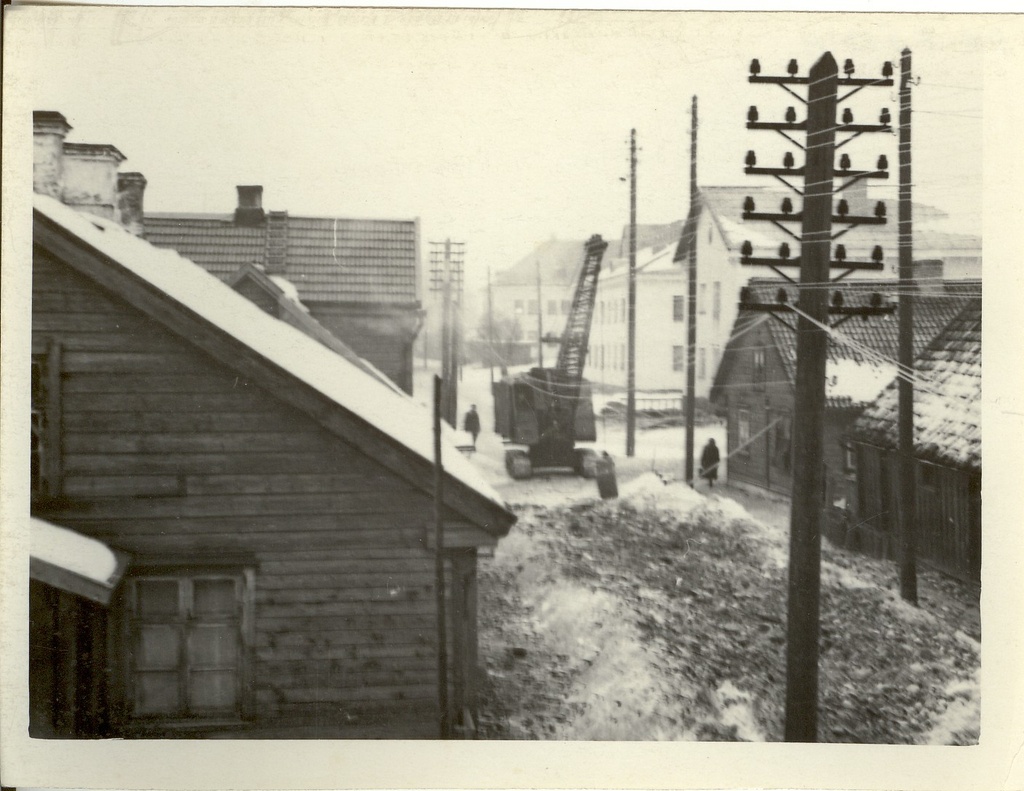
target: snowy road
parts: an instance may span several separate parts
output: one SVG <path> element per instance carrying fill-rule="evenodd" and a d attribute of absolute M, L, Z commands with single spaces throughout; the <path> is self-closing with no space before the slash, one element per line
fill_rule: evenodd
<path fill-rule="evenodd" d="M 692 490 L 678 482 L 665 486 L 651 470 L 679 478 L 682 428 L 638 432 L 636 459 L 621 457 L 622 424 L 598 426 L 618 465 L 620 499 L 598 501 L 595 482 L 567 475 L 512 482 L 504 472 L 502 441 L 492 431 L 488 371 L 467 369 L 460 387 L 460 414 L 476 403 L 485 427 L 472 461 L 515 508 L 520 519 L 489 560 L 480 562 L 481 737 L 499 739 L 624 740 L 780 740 L 785 672 L 785 614 L 788 517 L 787 504 L 724 488 Z M 908 607 L 896 596 L 894 565 L 830 547 L 823 543 L 819 739 L 833 742 L 945 744 L 976 743 L 979 732 L 979 644 L 971 591 L 928 570 L 920 575 L 922 609 Z M 725 446 L 722 426 L 700 428 L 696 448 L 710 435 Z M 429 393 L 425 371 L 417 390 Z"/>

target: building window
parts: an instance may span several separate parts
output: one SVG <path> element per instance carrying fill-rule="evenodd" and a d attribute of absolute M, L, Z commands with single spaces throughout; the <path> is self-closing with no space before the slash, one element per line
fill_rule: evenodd
<path fill-rule="evenodd" d="M 61 461 L 60 433 L 61 427 L 61 413 L 60 346 L 52 343 L 46 354 L 32 354 L 31 364 L 30 475 L 32 500 L 60 495 Z"/>
<path fill-rule="evenodd" d="M 538 305 L 538 301 L 534 299 L 528 300 L 528 315 L 537 315 L 539 310 Z"/>
<path fill-rule="evenodd" d="M 856 472 L 856 454 L 852 445 L 846 445 L 843 447 L 844 467 L 844 471 L 849 474 L 852 474 Z"/>
<path fill-rule="evenodd" d="M 672 348 L 672 371 L 681 371 L 684 369 L 685 357 L 685 347 L 681 345 L 674 345 Z"/>
<path fill-rule="evenodd" d="M 522 314 L 524 310 L 524 300 L 520 299 L 516 299 L 514 303 L 514 312 L 518 314 Z"/>
<path fill-rule="evenodd" d="M 128 656 L 126 703 L 133 719 L 192 720 L 199 718 L 240 718 L 249 685 L 248 674 L 252 616 L 252 571 L 211 571 L 198 573 L 151 573 L 129 579 L 126 591 Z"/>
<path fill-rule="evenodd" d="M 749 455 L 750 425 L 750 418 L 749 411 L 744 409 L 737 410 L 737 445 L 736 452 Z"/>
<path fill-rule="evenodd" d="M 706 284 L 702 283 L 699 287 L 698 302 L 698 313 L 702 315 L 706 313 Z"/>
<path fill-rule="evenodd" d="M 558 300 L 548 300 L 547 305 L 547 315 L 558 315 Z"/>
<path fill-rule="evenodd" d="M 721 286 L 720 282 L 713 282 L 713 289 L 712 316 L 714 321 L 719 321 L 721 310 Z"/>
<path fill-rule="evenodd" d="M 699 350 L 698 373 L 698 377 L 702 379 L 706 378 L 706 350 L 702 346 Z"/>
<path fill-rule="evenodd" d="M 680 322 L 684 321 L 684 297 L 681 295 L 673 295 L 672 300 L 672 316 L 674 322 Z"/>
<path fill-rule="evenodd" d="M 561 300 L 561 313 L 564 315 L 568 315 L 570 307 L 570 302 L 567 300 Z"/>
<path fill-rule="evenodd" d="M 622 370 L 625 368 L 625 363 L 626 357 L 624 344 L 620 344 L 619 353 L 619 369 Z"/>
<path fill-rule="evenodd" d="M 765 382 L 765 350 L 762 348 L 752 350 L 752 384 L 757 389 L 763 389 Z"/>

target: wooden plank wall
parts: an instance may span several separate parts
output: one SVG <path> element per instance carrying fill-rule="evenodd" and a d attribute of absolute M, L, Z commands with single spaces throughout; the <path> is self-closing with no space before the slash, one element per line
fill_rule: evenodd
<path fill-rule="evenodd" d="M 238 556 L 250 557 L 256 568 L 255 698 L 261 720 L 402 724 L 387 735 L 432 735 L 436 710 L 436 654 L 432 556 L 424 544 L 432 510 L 427 496 L 339 439 L 326 434 L 315 422 L 245 381 L 37 249 L 33 264 L 33 348 L 41 350 L 53 339 L 63 347 L 64 500 L 42 514 L 141 557 L 190 559 L 194 564 Z"/>
<path fill-rule="evenodd" d="M 980 478 L 966 472 L 918 461 L 917 467 L 918 557 L 948 574 L 973 582 L 980 582 L 981 542 Z M 898 490 L 898 455 L 894 452 L 858 443 L 856 492 L 852 520 L 865 535 L 857 548 L 885 557 L 894 557 L 899 528 L 899 515 L 895 495 Z"/>
<path fill-rule="evenodd" d="M 792 418 L 793 402 L 792 388 L 785 382 L 786 376 L 766 326 L 762 324 L 744 334 L 732 351 L 734 356 L 724 388 L 728 401 L 728 447 L 731 454 L 739 445 L 737 412 L 744 409 L 750 413 L 750 437 L 754 436 L 781 413 L 786 411 Z M 789 495 L 791 487 L 791 476 L 776 465 L 768 469 L 770 442 L 767 432 L 750 443 L 746 450 L 730 456 L 727 467 L 729 479 L 771 489 Z M 754 352 L 757 348 L 765 351 L 764 387 L 754 387 Z"/>

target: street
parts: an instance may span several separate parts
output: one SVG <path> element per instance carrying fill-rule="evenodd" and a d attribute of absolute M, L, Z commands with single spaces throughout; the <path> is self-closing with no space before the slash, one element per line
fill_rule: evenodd
<path fill-rule="evenodd" d="M 638 431 L 636 458 L 622 458 L 623 424 L 599 419 L 599 434 L 616 460 L 620 498 L 600 502 L 594 482 L 566 474 L 512 482 L 503 470 L 501 438 L 492 433 L 488 369 L 466 368 L 460 387 L 460 415 L 475 402 L 485 424 L 472 459 L 514 508 L 520 520 L 480 569 L 481 738 L 499 739 L 780 741 L 785 687 L 785 612 L 789 514 L 787 502 L 722 485 L 710 491 L 702 480 L 695 491 L 676 481 L 681 465 L 670 449 L 683 446 L 682 427 Z M 899 599 L 895 565 L 823 544 L 819 740 L 834 743 L 972 744 L 979 738 L 980 635 L 974 593 L 962 584 L 926 569 L 921 572 L 921 608 L 914 609 Z M 725 446 L 723 427 L 711 424 L 697 429 L 696 450 L 709 435 Z"/>

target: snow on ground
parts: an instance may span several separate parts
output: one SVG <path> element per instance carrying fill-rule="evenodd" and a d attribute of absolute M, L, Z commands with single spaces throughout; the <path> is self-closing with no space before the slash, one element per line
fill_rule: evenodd
<path fill-rule="evenodd" d="M 619 498 L 600 501 L 595 482 L 566 474 L 513 482 L 504 471 L 502 439 L 493 433 L 488 369 L 467 368 L 460 384 L 460 415 L 475 402 L 485 427 L 470 461 L 514 507 L 520 520 L 499 544 L 492 559 L 480 562 L 480 657 L 486 671 L 481 684 L 481 734 L 496 739 L 780 740 L 784 694 L 789 502 L 726 486 L 711 489 L 701 480 L 695 491 L 681 482 L 683 429 L 639 426 L 636 458 L 624 458 L 622 421 L 598 418 L 598 432 L 617 463 Z M 979 628 L 973 594 L 965 586 L 922 568 L 919 577 L 921 608 L 910 607 L 897 596 L 895 565 L 822 544 L 820 739 L 831 742 L 970 744 L 979 740 Z M 697 450 L 708 435 L 724 444 L 724 426 L 698 427 Z"/>

